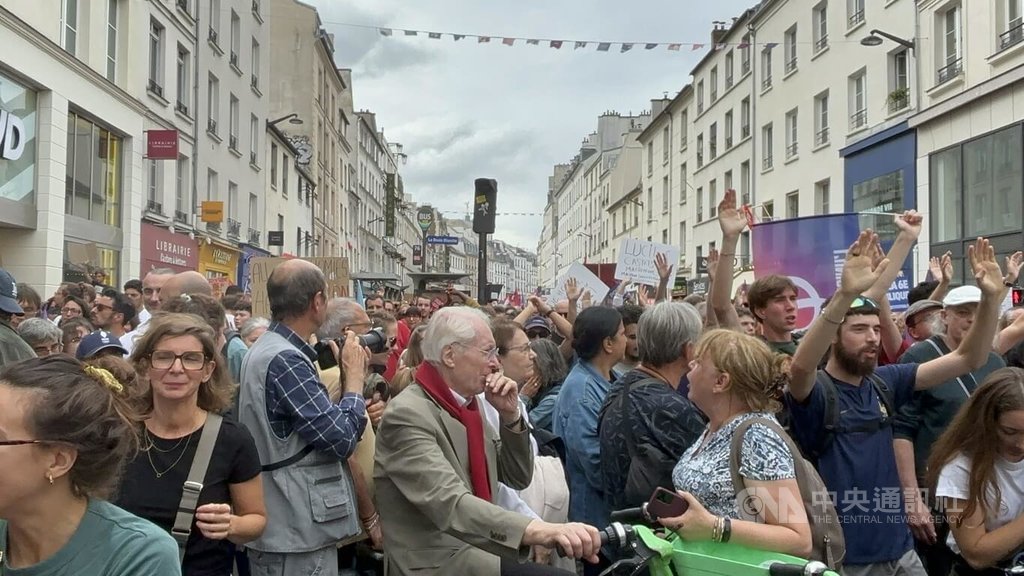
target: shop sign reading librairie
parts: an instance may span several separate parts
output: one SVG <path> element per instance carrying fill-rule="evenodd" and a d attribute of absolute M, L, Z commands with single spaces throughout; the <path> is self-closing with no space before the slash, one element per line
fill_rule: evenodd
<path fill-rule="evenodd" d="M 0 109 L 0 144 L 0 158 L 13 161 L 20 159 L 24 151 L 27 140 L 27 135 L 24 123 L 21 119 L 5 110 Z"/>

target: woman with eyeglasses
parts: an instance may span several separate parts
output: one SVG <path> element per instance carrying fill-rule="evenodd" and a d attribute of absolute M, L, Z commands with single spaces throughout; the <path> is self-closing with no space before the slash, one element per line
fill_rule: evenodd
<path fill-rule="evenodd" d="M 84 300 L 74 296 L 68 295 L 64 300 L 63 304 L 60 310 L 61 314 L 55 322 L 58 326 L 71 319 L 85 317 L 84 314 L 91 308 Z"/>
<path fill-rule="evenodd" d="M 171 576 L 180 574 L 177 546 L 166 532 L 104 500 L 114 490 L 124 463 L 139 447 L 138 416 L 134 413 L 124 385 L 108 370 L 60 354 L 42 358 L 32 358 L 0 369 L 0 574 L 29 574 L 41 576 Z"/>
<path fill-rule="evenodd" d="M 33 350 L 38 358 L 54 354 L 60 353 L 63 349 L 62 341 L 63 337 L 63 331 L 48 320 L 40 318 L 28 318 L 19 324 L 17 329 L 20 336 Z"/>
<path fill-rule="evenodd" d="M 956 556 L 951 574 L 955 576 L 1001 576 L 1007 568 L 1017 565 L 1024 566 L 1024 369 L 1004 368 L 991 373 L 970 397 L 934 445 L 928 463 L 928 481 L 950 526 L 946 543 Z"/>
<path fill-rule="evenodd" d="M 162 313 L 154 317 L 133 350 L 131 361 L 146 386 L 141 406 L 146 417 L 143 430 L 143 451 L 129 463 L 117 504 L 169 531 L 173 527 L 182 497 L 183 488 L 196 455 L 198 443 L 209 414 L 221 412 L 230 404 L 234 386 L 219 355 L 215 333 L 202 318 L 190 314 Z M 234 544 L 240 545 L 259 537 L 266 523 L 259 455 L 249 431 L 235 421 L 224 418 L 215 442 L 185 549 L 183 571 L 184 575 L 223 576 L 233 573 Z"/>

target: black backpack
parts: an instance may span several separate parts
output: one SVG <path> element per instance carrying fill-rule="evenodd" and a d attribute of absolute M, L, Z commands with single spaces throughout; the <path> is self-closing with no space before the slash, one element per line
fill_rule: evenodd
<path fill-rule="evenodd" d="M 866 378 L 871 384 L 880 402 L 881 417 L 876 420 L 853 427 L 847 427 L 840 424 L 840 414 L 837 385 L 832 377 L 824 370 L 818 370 L 815 379 L 816 385 L 821 385 L 823 390 L 825 403 L 823 433 L 816 448 L 808 451 L 805 457 L 817 466 L 818 458 L 828 450 L 837 434 L 863 432 L 871 433 L 891 426 L 895 413 L 895 400 L 893 391 L 884 380 L 874 373 L 869 374 Z"/>
<path fill-rule="evenodd" d="M 229 330 L 225 332 L 225 343 L 222 348 L 221 353 L 224 360 L 226 361 L 228 356 L 228 352 L 229 346 L 231 342 L 234 338 L 240 338 L 240 333 L 236 330 Z"/>

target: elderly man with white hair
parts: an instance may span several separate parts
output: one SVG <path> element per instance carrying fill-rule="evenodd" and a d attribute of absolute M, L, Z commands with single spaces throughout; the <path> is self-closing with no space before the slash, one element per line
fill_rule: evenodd
<path fill-rule="evenodd" d="M 528 430 L 519 405 L 517 383 L 501 374 L 497 348 L 486 316 L 476 309 L 452 306 L 434 313 L 423 337 L 424 362 L 417 370 L 414 383 L 390 402 L 378 431 L 374 475 L 378 508 L 381 517 L 389 575 L 411 574 L 556 575 L 572 574 L 553 567 L 524 563 L 531 546 L 559 547 L 568 556 L 596 561 L 601 539 L 596 528 L 580 524 L 552 524 L 503 509 L 493 503 L 500 482 L 518 490 L 530 485 L 533 467 Z M 500 430 L 494 430 L 482 417 L 477 395 L 481 393 L 500 415 Z"/>

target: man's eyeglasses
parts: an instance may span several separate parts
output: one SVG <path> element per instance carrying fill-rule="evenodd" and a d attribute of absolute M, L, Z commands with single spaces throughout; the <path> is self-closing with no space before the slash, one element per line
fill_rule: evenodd
<path fill-rule="evenodd" d="M 498 348 L 485 349 L 477 347 L 472 345 L 466 344 L 459 342 L 455 342 L 454 344 L 473 349 L 482 353 L 485 355 L 488 361 L 492 361 L 498 358 L 499 352 Z"/>
<path fill-rule="evenodd" d="M 79 315 L 83 312 L 80 308 L 74 307 L 63 307 L 61 310 L 62 313 L 69 316 L 74 315 Z"/>
<path fill-rule="evenodd" d="M 33 347 L 34 352 L 40 357 L 59 353 L 63 351 L 63 345 L 59 343 L 49 345 L 42 345 Z"/>
<path fill-rule="evenodd" d="M 113 307 L 107 305 L 96 303 L 94 303 L 93 308 L 94 309 L 101 312 L 105 310 L 113 310 Z"/>
<path fill-rule="evenodd" d="M 183 369 L 189 371 L 197 371 L 203 369 L 208 361 L 205 353 L 196 351 L 180 354 L 176 354 L 170 351 L 155 351 L 149 355 L 149 358 L 151 367 L 157 370 L 169 370 L 177 360 L 180 360 Z"/>

